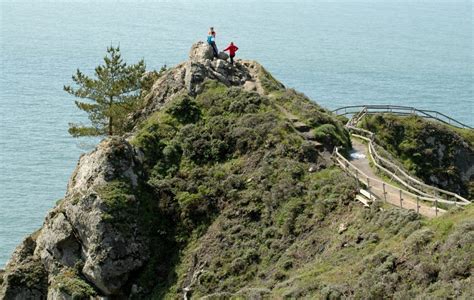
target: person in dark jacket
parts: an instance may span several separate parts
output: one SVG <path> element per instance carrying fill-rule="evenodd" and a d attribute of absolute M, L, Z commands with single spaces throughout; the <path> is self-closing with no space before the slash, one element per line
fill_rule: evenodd
<path fill-rule="evenodd" d="M 214 57 L 218 57 L 218 50 L 215 41 L 216 34 L 213 27 L 210 27 L 210 28 L 207 39 L 208 44 L 212 46 Z"/>
<path fill-rule="evenodd" d="M 230 61 L 232 65 L 234 63 L 233 59 L 235 56 L 236 52 L 239 48 L 237 46 L 236 47 L 232 41 L 229 46 L 225 49 L 223 50 L 225 51 L 229 51 Z"/>

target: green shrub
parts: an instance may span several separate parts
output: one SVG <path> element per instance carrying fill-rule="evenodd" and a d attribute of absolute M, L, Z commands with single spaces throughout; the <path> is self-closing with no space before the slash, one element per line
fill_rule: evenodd
<path fill-rule="evenodd" d="M 169 106 L 167 107 L 166 112 L 176 118 L 179 122 L 183 124 L 194 123 L 198 121 L 201 117 L 201 111 L 196 102 L 188 95 L 183 96 L 173 100 Z"/>
<path fill-rule="evenodd" d="M 119 180 L 115 180 L 107 183 L 101 186 L 97 189 L 97 193 L 107 206 L 107 211 L 110 213 L 118 213 L 128 209 L 132 203 L 133 203 L 137 200 L 133 194 L 131 186 L 128 182 Z"/>
<path fill-rule="evenodd" d="M 470 140 L 470 135 L 462 134 L 466 130 L 460 130 L 438 122 L 429 121 L 415 115 L 409 116 L 401 116 L 386 114 L 378 114 L 364 117 L 359 126 L 375 133 L 377 143 L 389 152 L 394 158 L 398 159 L 411 174 L 418 177 L 424 182 L 471 198 L 469 187 L 472 181 L 466 177 L 467 166 L 474 163 L 474 149 Z"/>
<path fill-rule="evenodd" d="M 332 124 L 324 124 L 317 127 L 313 132 L 316 139 L 321 142 L 324 143 L 335 146 L 343 146 L 347 147 L 350 143 L 350 139 L 345 130 L 339 128 Z"/>

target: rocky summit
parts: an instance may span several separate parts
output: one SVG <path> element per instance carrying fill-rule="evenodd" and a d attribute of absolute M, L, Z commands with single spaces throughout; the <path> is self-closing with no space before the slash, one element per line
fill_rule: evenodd
<path fill-rule="evenodd" d="M 332 163 L 331 154 L 336 145 L 345 153 L 351 148 L 350 136 L 343 125 L 343 120 L 296 91 L 285 87 L 256 61 L 238 60 L 232 66 L 223 52 L 214 60 L 211 47 L 200 41 L 190 49 L 189 60 L 159 74 L 143 100 L 143 105 L 129 117 L 130 130 L 126 135 L 105 138 L 92 152 L 82 155 L 69 181 L 66 194 L 48 214 L 41 228 L 26 238 L 16 249 L 1 276 L 0 299 L 243 299 L 322 298 L 328 299 L 435 298 L 473 298 L 474 294 L 472 278 L 474 255 L 474 210 L 472 205 L 451 210 L 441 217 L 429 221 L 413 212 L 375 203 L 367 209 L 353 201 L 358 191 L 356 181 Z"/>

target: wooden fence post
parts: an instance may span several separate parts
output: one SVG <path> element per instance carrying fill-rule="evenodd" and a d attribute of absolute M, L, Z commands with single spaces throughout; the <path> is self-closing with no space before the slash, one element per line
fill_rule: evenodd
<path fill-rule="evenodd" d="M 360 188 L 359 177 L 359 173 L 358 169 L 355 169 L 356 180 L 357 188 L 358 192 L 360 192 Z"/>
<path fill-rule="evenodd" d="M 438 200 L 439 199 L 435 198 L 435 216 L 438 216 Z"/>
<path fill-rule="evenodd" d="M 386 197 L 387 194 L 385 184 L 383 181 L 383 190 L 384 202 L 387 202 L 387 198 Z"/>
<path fill-rule="evenodd" d="M 419 196 L 417 196 L 416 199 L 416 210 L 419 215 L 419 207 L 420 209 L 419 202 Z"/>
<path fill-rule="evenodd" d="M 402 190 L 400 188 L 399 192 L 400 204 L 400 208 L 403 208 L 402 202 L 403 202 L 402 194 Z"/>

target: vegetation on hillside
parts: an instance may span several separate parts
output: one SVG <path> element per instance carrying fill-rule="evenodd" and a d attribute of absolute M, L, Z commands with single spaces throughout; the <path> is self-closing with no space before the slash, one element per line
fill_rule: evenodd
<path fill-rule="evenodd" d="M 277 104 L 311 124 L 314 129 L 330 124 L 334 128 L 325 132 L 325 140 L 331 145 L 347 146 L 350 142 L 342 124 L 324 110 L 306 100 L 304 96 L 293 91 L 275 91 L 267 97 L 209 81 L 201 94 L 194 98 L 184 94 L 176 98 L 142 124 L 132 142 L 143 153 L 147 179 L 143 192 L 132 191 L 125 183 L 115 182 L 102 192 L 110 208 L 110 222 L 127 220 L 125 205 L 132 194 L 142 199 L 143 213 L 130 211 L 130 218 L 140 216 L 148 232 L 152 257 L 139 273 L 140 292 L 135 297 L 167 298 L 174 299 L 177 294 L 195 298 L 208 295 L 210 299 L 226 299 L 243 297 L 338 298 L 344 297 L 377 299 L 384 297 L 453 297 L 470 295 L 469 283 L 473 267 L 473 211 L 471 206 L 433 221 L 425 221 L 413 212 L 376 205 L 366 210 L 353 201 L 357 189 L 354 180 L 335 167 L 322 164 L 316 173 L 309 172 L 311 166 L 318 165 L 324 158 L 312 147 L 305 147 L 306 142 L 294 129 Z"/>
<path fill-rule="evenodd" d="M 290 122 L 268 97 L 236 88 L 229 88 L 214 81 L 209 81 L 201 94 L 194 98 L 183 93 L 142 123 L 132 142 L 144 155 L 144 163 L 147 182 L 137 190 L 132 190 L 127 182 L 117 181 L 111 182 L 98 191 L 108 206 L 105 220 L 126 226 L 128 220 L 140 216 L 144 229 L 148 228 L 147 232 L 153 257 L 140 273 L 140 282 L 146 292 L 163 295 L 178 279 L 172 270 L 180 266 L 181 252 L 208 231 L 210 225 L 226 211 L 241 210 L 241 217 L 249 220 L 249 226 L 259 229 L 261 235 L 270 222 L 275 224 L 274 233 L 289 239 L 296 233 L 300 234 L 307 225 L 300 214 L 319 197 L 321 202 L 318 214 L 321 218 L 331 210 L 332 202 L 347 199 L 354 193 L 354 182 L 339 171 L 331 169 L 317 176 L 309 172 L 310 166 L 318 163 L 322 168 L 320 154 L 296 133 Z M 334 138 L 330 145 L 348 146 L 346 141 Z M 295 97 L 295 101 L 306 107 L 306 99 Z M 136 211 L 135 198 L 140 200 L 140 212 Z M 329 116 L 324 117 L 340 127 L 339 122 Z M 313 215 L 310 210 L 305 215 Z M 330 139 L 332 132 L 325 138 Z"/>

